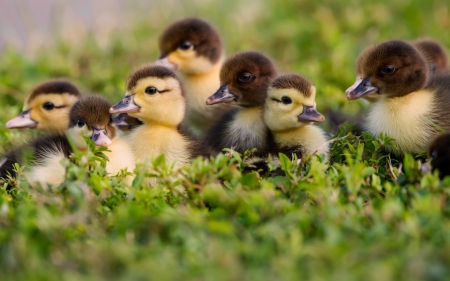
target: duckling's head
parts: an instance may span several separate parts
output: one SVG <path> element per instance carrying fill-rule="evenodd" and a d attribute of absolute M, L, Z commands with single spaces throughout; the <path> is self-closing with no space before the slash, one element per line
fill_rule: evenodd
<path fill-rule="evenodd" d="M 275 79 L 270 85 L 264 108 L 264 120 L 269 129 L 274 132 L 285 131 L 308 125 L 314 122 L 321 122 L 325 121 L 325 117 L 316 110 L 316 105 L 315 101 L 316 89 L 314 85 L 307 79 L 299 75 L 293 74 L 286 74 Z"/>
<path fill-rule="evenodd" d="M 201 74 L 210 71 L 215 65 L 221 61 L 222 55 L 222 43 L 219 35 L 215 29 L 206 21 L 196 18 L 187 18 L 175 22 L 168 27 L 162 34 L 159 39 L 160 57 L 156 63 L 169 68 L 173 70 L 176 69 L 186 74 Z"/>
<path fill-rule="evenodd" d="M 178 126 L 182 121 L 184 117 L 186 104 L 181 83 L 173 71 L 165 67 L 158 65 L 146 65 L 136 70 L 129 76 L 127 84 L 127 90 L 123 99 L 118 103 L 110 108 L 110 113 L 127 113 L 131 116 L 140 120 L 144 123 L 158 124 L 169 126 Z"/>
<path fill-rule="evenodd" d="M 111 144 L 116 134 L 116 131 L 112 121 L 111 114 L 108 112 L 111 105 L 106 99 L 100 96 L 88 96 L 82 98 L 74 104 L 70 112 L 69 119 L 70 117 L 68 134 L 71 139 L 77 148 L 82 150 L 87 148 L 87 145 L 82 135 L 90 137 L 98 146 L 107 146 Z"/>
<path fill-rule="evenodd" d="M 442 180 L 445 176 L 450 175 L 450 133 L 445 133 L 447 134 L 442 134 L 433 140 L 429 146 L 428 152 L 428 156 L 430 160 L 431 164 L 432 170 L 433 171 L 437 169 L 439 173 L 439 176 Z"/>
<path fill-rule="evenodd" d="M 399 96 L 403 96 L 415 91 L 419 90 L 425 86 L 428 80 L 429 74 L 429 68 L 425 59 L 416 48 L 405 42 L 397 40 L 392 40 L 367 48 L 358 58 L 356 64 L 357 80 L 351 87 L 346 90 L 348 100 L 356 99 L 370 95 L 383 95 L 391 97 Z"/>
<path fill-rule="evenodd" d="M 25 102 L 22 113 L 7 122 L 6 127 L 11 129 L 14 128 L 33 128 L 45 131 L 64 131 L 67 129 L 69 121 L 68 115 L 72 106 L 81 96 L 80 91 L 71 83 L 65 80 L 59 79 L 54 79 L 40 84 L 33 89 Z"/>
<path fill-rule="evenodd" d="M 447 54 L 443 46 L 434 40 L 428 39 L 419 39 L 421 40 L 414 41 L 413 44 L 423 55 L 427 59 L 430 64 L 431 72 L 434 74 L 448 74 L 450 70 L 450 66 L 449 66 Z"/>
<path fill-rule="evenodd" d="M 206 104 L 210 105 L 220 103 L 235 103 L 238 105 L 246 107 L 259 106 L 263 106 L 267 95 L 267 91 L 271 81 L 275 78 L 277 72 L 275 67 L 270 59 L 259 52 L 250 51 L 236 54 L 226 60 L 221 70 L 220 77 L 221 86 L 216 93 L 207 99 Z"/>

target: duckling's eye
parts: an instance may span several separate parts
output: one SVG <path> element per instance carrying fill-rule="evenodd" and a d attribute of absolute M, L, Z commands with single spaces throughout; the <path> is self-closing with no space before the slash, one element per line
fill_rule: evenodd
<path fill-rule="evenodd" d="M 43 108 L 47 110 L 50 110 L 54 109 L 55 105 L 54 104 L 50 102 L 47 102 L 43 104 Z"/>
<path fill-rule="evenodd" d="M 184 41 L 186 42 L 182 42 L 179 46 L 179 49 L 183 50 L 187 50 L 189 49 L 193 46 L 192 43 L 191 43 L 187 41 Z"/>
<path fill-rule="evenodd" d="M 239 76 L 239 81 L 243 82 L 247 82 L 251 80 L 252 76 L 250 73 L 246 72 L 242 73 Z"/>
<path fill-rule="evenodd" d="M 86 124 L 85 123 L 82 119 L 78 119 L 77 122 L 77 126 L 81 128 L 82 127 Z"/>
<path fill-rule="evenodd" d="M 145 93 L 153 95 L 152 94 L 158 93 L 157 92 L 157 91 L 156 87 L 150 86 L 152 87 L 148 87 L 145 89 Z"/>
<path fill-rule="evenodd" d="M 393 65 L 388 65 L 384 67 L 382 71 L 383 75 L 384 74 L 390 75 L 394 73 L 396 69 Z"/>
<path fill-rule="evenodd" d="M 436 151 L 432 151 L 430 155 L 431 157 L 431 159 L 436 159 L 437 157 L 437 152 Z"/>
<path fill-rule="evenodd" d="M 281 99 L 281 103 L 286 104 L 290 104 L 292 103 L 292 99 L 286 96 L 283 96 Z"/>

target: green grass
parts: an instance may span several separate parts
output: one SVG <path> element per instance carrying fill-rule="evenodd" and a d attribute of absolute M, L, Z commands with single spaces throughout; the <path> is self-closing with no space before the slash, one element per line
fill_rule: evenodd
<path fill-rule="evenodd" d="M 47 188 L 30 185 L 21 177 L 11 183 L 14 187 L 10 192 L 0 188 L 0 275 L 3 280 L 181 280 L 446 280 L 450 272 L 450 180 L 439 181 L 437 175 L 421 174 L 421 162 L 409 155 L 398 161 L 382 153 L 385 146 L 393 145 L 388 136 L 355 138 L 345 127 L 332 145 L 330 166 L 315 158 L 305 162 L 293 163 L 282 156 L 282 167 L 287 176 L 269 177 L 264 174 L 242 172 L 245 167 L 240 156 L 234 153 L 208 160 L 196 159 L 188 166 L 179 171 L 166 166 L 163 158 L 154 159 L 155 172 L 149 173 L 139 168 L 132 187 L 119 183 L 123 176 L 106 178 L 97 151 L 90 151 L 87 158 L 77 154 L 70 166 L 67 179 L 61 187 Z M 329 107 L 354 115 L 365 106 L 358 101 L 347 102 L 343 91 L 354 82 L 354 60 L 365 46 L 393 38 L 411 40 L 421 37 L 435 38 L 450 50 L 450 3 L 443 1 L 400 0 L 394 1 L 254 1 L 193 1 L 156 2 L 151 10 L 135 14 L 129 27 L 112 34 L 107 45 L 98 45 L 94 31 L 74 45 L 61 38 L 33 55 L 25 55 L 10 48 L 0 55 L 0 140 L 2 153 L 31 133 L 4 129 L 5 122 L 20 112 L 25 95 L 34 84 L 50 77 L 69 76 L 86 91 L 104 94 L 113 102 L 119 101 L 125 89 L 125 78 L 134 67 L 158 58 L 157 37 L 167 24 L 184 16 L 199 16 L 208 20 L 221 32 L 228 53 L 251 49 L 263 51 L 274 59 L 282 72 L 297 72 L 311 79 L 317 87 L 317 103 L 319 111 Z M 146 177 L 155 177 L 159 182 L 155 188 L 147 188 L 142 180 Z M 186 187 L 186 193 L 180 192 L 180 186 Z"/>

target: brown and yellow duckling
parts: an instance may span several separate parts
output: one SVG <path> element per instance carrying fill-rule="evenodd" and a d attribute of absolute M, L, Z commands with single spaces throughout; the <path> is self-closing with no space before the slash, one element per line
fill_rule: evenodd
<path fill-rule="evenodd" d="M 300 75 L 292 74 L 287 74 L 276 78 L 271 84 L 269 88 L 264 109 L 264 122 L 272 132 L 276 146 L 272 149 L 272 153 L 276 155 L 281 152 L 290 157 L 294 154 L 300 159 L 314 153 L 325 154 L 327 158 L 329 149 L 324 131 L 312 123 L 325 121 L 325 117 L 316 110 L 316 101 L 315 103 L 316 90 L 315 86 L 308 80 Z"/>
<path fill-rule="evenodd" d="M 364 125 L 366 131 L 375 136 L 384 133 L 396 139 L 396 144 L 398 148 L 394 153 L 400 155 L 406 153 L 420 153 L 425 152 L 429 142 L 439 133 L 438 126 L 446 131 L 450 130 L 450 118 L 448 118 L 450 110 L 450 76 L 430 76 L 429 67 L 426 60 L 415 47 L 403 41 L 391 40 L 368 48 L 361 54 L 356 63 L 356 71 L 359 79 L 345 92 L 349 101 L 369 96 L 377 96 L 376 101 L 372 104 Z"/>
<path fill-rule="evenodd" d="M 189 163 L 190 159 L 200 154 L 197 143 L 191 138 L 180 130 L 180 125 L 183 120 L 185 113 L 186 104 L 181 83 L 173 71 L 165 67 L 157 65 L 148 65 L 140 68 L 133 72 L 129 77 L 127 83 L 125 97 L 117 104 L 110 108 L 110 113 L 127 113 L 132 117 L 137 118 L 144 123 L 130 132 L 128 139 L 137 163 L 142 163 L 146 162 L 148 158 L 154 158 L 164 153 L 167 163 L 177 163 L 178 167 Z"/>
<path fill-rule="evenodd" d="M 35 87 L 28 96 L 23 107 L 23 111 L 16 117 L 10 120 L 6 123 L 6 127 L 11 129 L 16 128 L 31 128 L 49 132 L 64 132 L 68 127 L 69 117 L 68 119 L 69 112 L 72 106 L 81 96 L 81 94 L 77 87 L 68 81 L 61 79 L 53 79 L 45 82 Z"/>
<path fill-rule="evenodd" d="M 263 118 L 263 110 L 268 88 L 271 82 L 275 77 L 277 72 L 271 60 L 261 53 L 252 51 L 235 54 L 226 60 L 220 74 L 221 86 L 214 95 L 210 96 L 206 101 L 206 104 L 211 105 L 221 103 L 228 103 L 240 106 L 225 114 L 222 118 L 208 133 L 204 139 L 204 143 L 219 151 L 225 148 L 232 148 L 240 153 L 256 148 L 256 154 L 265 155 L 267 152 L 271 142 L 271 135 L 269 130 L 265 124 Z"/>
<path fill-rule="evenodd" d="M 57 185 L 63 182 L 65 175 L 65 168 L 61 164 L 61 159 L 69 157 L 72 152 L 72 148 L 69 141 L 70 138 L 76 149 L 81 150 L 87 149 L 87 145 L 83 136 L 89 136 L 97 146 L 108 146 L 109 151 L 104 152 L 109 159 L 106 166 L 106 171 L 110 174 L 115 175 L 122 169 L 127 168 L 129 172 L 134 170 L 134 158 L 131 149 L 126 142 L 116 136 L 115 128 L 113 124 L 109 113 L 109 109 L 111 105 L 107 100 L 99 96 L 90 96 L 82 98 L 74 104 L 70 112 L 69 123 L 67 136 L 62 134 L 51 135 L 46 137 L 39 138 L 17 149 L 11 151 L 1 160 L 0 173 L 2 177 L 6 176 L 8 171 L 13 174 L 12 164 L 17 163 L 28 166 L 26 174 L 30 181 Z M 129 178 L 127 182 L 131 182 L 131 178 Z"/>
<path fill-rule="evenodd" d="M 221 117 L 230 107 L 220 105 L 208 106 L 204 103 L 206 99 L 219 88 L 220 84 L 219 74 L 224 58 L 222 43 L 218 32 L 206 21 L 196 18 L 187 18 L 175 22 L 168 27 L 162 34 L 159 41 L 160 57 L 156 63 L 176 70 L 183 84 L 185 96 L 187 104 L 186 116 L 183 123 L 185 127 L 197 136 L 205 134 Z"/>

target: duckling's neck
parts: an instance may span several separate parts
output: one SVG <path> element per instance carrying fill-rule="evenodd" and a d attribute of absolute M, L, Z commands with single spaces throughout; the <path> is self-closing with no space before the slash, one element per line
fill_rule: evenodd
<path fill-rule="evenodd" d="M 302 147 L 301 151 L 303 151 L 307 154 L 312 154 L 318 150 L 318 153 L 323 153 L 327 154 L 329 148 L 326 142 L 327 142 L 324 131 L 320 128 L 316 126 L 312 125 L 306 125 L 288 130 L 276 131 L 272 131 L 276 144 L 280 147 L 286 147 L 291 148 L 298 147 Z"/>
<path fill-rule="evenodd" d="M 257 148 L 257 152 L 263 151 L 267 145 L 267 141 L 268 129 L 263 120 L 263 107 L 258 106 L 256 107 L 249 107 L 243 108 L 238 112 L 236 114 L 227 129 L 225 147 L 234 147 L 235 150 L 242 153 L 253 148 Z"/>
<path fill-rule="evenodd" d="M 132 149 L 137 163 L 142 163 L 146 162 L 148 158 L 154 158 L 164 153 L 167 163 L 171 163 L 176 162 L 179 167 L 188 163 L 191 156 L 189 148 L 189 140 L 181 134 L 176 128 L 159 124 L 145 124 L 132 131 L 128 137 Z"/>
<path fill-rule="evenodd" d="M 434 93 L 427 89 L 416 91 L 400 97 L 392 97 L 382 96 L 378 101 L 374 103 L 368 115 L 365 126 L 367 130 L 377 138 L 380 133 L 384 133 L 396 139 L 396 143 L 400 151 L 393 151 L 398 154 L 409 153 L 419 153 L 424 152 L 430 138 L 434 133 L 435 130 L 427 123 L 427 119 L 433 119 L 433 114 L 435 106 L 434 97 Z"/>
<path fill-rule="evenodd" d="M 220 86 L 220 71 L 223 63 L 223 59 L 217 63 L 207 72 L 197 74 L 193 74 L 179 73 L 181 79 L 183 83 L 188 105 L 190 107 L 195 106 L 198 104 L 204 107 L 207 98 L 213 94 Z"/>

